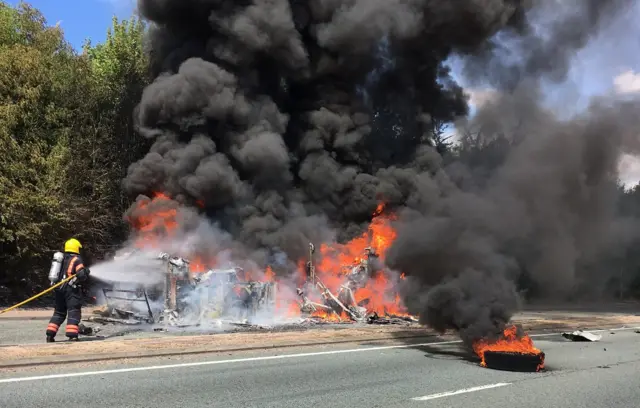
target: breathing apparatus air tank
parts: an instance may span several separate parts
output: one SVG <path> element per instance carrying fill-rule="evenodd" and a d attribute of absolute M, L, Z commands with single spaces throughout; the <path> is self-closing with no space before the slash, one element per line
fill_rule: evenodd
<path fill-rule="evenodd" d="M 61 252 L 54 253 L 52 262 L 48 277 L 51 284 L 52 285 L 56 284 L 59 280 L 62 263 L 65 255 Z"/>

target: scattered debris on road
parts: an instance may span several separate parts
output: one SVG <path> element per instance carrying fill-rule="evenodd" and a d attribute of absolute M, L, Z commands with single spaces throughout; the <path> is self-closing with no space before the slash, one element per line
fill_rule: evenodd
<path fill-rule="evenodd" d="M 567 332 L 561 334 L 565 338 L 575 342 L 595 342 L 601 340 L 602 336 L 585 331 L 578 330 L 571 333 Z"/>
<path fill-rule="evenodd" d="M 407 324 L 418 323 L 418 319 L 412 316 L 407 315 L 403 316 L 389 315 L 382 317 L 375 313 L 368 315 L 367 319 L 367 323 L 372 324 Z"/>
<path fill-rule="evenodd" d="M 79 323 L 79 334 L 86 336 L 91 336 L 96 334 L 101 331 L 99 327 L 95 327 L 87 326 L 81 323 L 80 325 Z"/>

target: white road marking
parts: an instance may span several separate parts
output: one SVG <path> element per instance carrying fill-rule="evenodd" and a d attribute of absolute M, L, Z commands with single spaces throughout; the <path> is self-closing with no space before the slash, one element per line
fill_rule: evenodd
<path fill-rule="evenodd" d="M 511 385 L 511 383 L 496 383 L 492 384 L 463 389 L 447 392 L 433 394 L 421 397 L 412 398 L 412 400 L 419 401 L 423 401 L 452 396 L 467 393 L 475 392 L 483 390 Z"/>
<path fill-rule="evenodd" d="M 450 341 L 414 344 L 402 345 L 386 346 L 341 350 L 337 350 L 327 351 L 268 356 L 233 359 L 186 363 L 127 368 L 108 370 L 60 374 L 26 377 L 4 379 L 0 379 L 0 383 L 9 383 L 27 381 L 31 381 L 84 376 L 90 376 L 155 370 L 179 368 L 203 366 L 249 362 L 263 361 L 328 355 L 348 353 L 395 349 L 416 347 L 432 345 L 451 344 L 461 343 L 461 340 Z"/>
<path fill-rule="evenodd" d="M 57 374 L 27 377 L 23 377 L 0 379 L 0 384 L 54 379 L 113 374 L 168 369 L 240 363 L 296 358 L 310 357 L 328 355 L 385 350 L 410 348 L 415 347 L 454 344 L 462 343 L 461 339 L 460 340 L 445 341 L 413 344 L 387 346 L 367 347 L 354 349 L 338 350 L 268 356 L 221 360 L 149 366 L 96 371 Z M 592 333 L 610 331 L 619 331 L 640 329 L 640 327 L 634 327 L 632 328 L 606 329 L 600 330 L 591 330 Z M 561 332 L 554 333 L 543 333 L 530 335 L 530 337 L 546 337 L 561 334 Z"/>

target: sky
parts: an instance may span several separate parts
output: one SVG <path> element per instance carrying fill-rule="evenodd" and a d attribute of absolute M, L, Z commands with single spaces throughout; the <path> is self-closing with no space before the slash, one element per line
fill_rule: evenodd
<path fill-rule="evenodd" d="M 59 22 L 64 31 L 66 38 L 76 49 L 80 50 L 86 38 L 90 38 L 93 43 L 99 43 L 105 39 L 107 30 L 111 23 L 114 15 L 121 19 L 126 19 L 132 14 L 136 7 L 136 0 L 27 0 L 27 2 L 41 11 L 51 26 Z M 20 1 L 18 0 L 4 0 L 15 7 Z"/>
<path fill-rule="evenodd" d="M 603 31 L 575 56 L 568 80 L 561 84 L 549 84 L 546 88 L 547 103 L 557 111 L 565 114 L 570 115 L 586 107 L 591 97 L 604 94 L 619 93 L 640 92 L 640 27 L 637 23 L 640 19 L 640 2 L 635 2 L 634 7 L 612 26 Z M 41 10 L 50 25 L 60 22 L 66 37 L 76 49 L 80 50 L 86 38 L 90 38 L 93 44 L 103 42 L 114 15 L 121 19 L 128 18 L 136 9 L 136 0 L 31 0 L 27 2 Z M 640 179 L 640 159 L 627 156 L 621 162 L 621 179 L 626 184 L 636 184 Z M 491 98 L 491 89 L 468 88 L 472 104 L 478 105 Z M 462 85 L 466 85 L 464 80 L 454 68 L 454 74 Z M 9 4 L 16 5 L 20 0 L 8 0 Z"/>

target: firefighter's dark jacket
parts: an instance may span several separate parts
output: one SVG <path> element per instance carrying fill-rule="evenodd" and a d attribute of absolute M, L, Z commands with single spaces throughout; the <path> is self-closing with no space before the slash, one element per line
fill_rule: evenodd
<path fill-rule="evenodd" d="M 60 272 L 60 280 L 65 279 L 73 275 L 77 275 L 77 282 L 81 284 L 87 281 L 90 272 L 88 268 L 84 266 L 84 262 L 80 255 L 73 253 L 65 252 Z"/>

